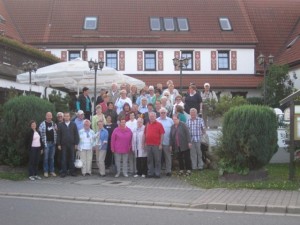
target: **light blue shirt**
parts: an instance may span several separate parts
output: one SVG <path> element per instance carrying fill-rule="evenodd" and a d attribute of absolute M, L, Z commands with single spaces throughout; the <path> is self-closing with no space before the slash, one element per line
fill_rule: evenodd
<path fill-rule="evenodd" d="M 170 145 L 170 134 L 171 128 L 174 123 L 172 119 L 168 117 L 167 117 L 164 119 L 163 120 L 160 116 L 159 118 L 155 119 L 162 124 L 165 131 L 163 139 L 163 145 Z"/>

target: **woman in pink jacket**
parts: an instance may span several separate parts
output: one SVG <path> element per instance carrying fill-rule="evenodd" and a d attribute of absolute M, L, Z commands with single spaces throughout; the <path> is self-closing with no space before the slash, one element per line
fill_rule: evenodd
<path fill-rule="evenodd" d="M 119 177 L 120 176 L 121 168 L 121 159 L 122 161 L 122 170 L 124 177 L 128 177 L 127 167 L 128 161 L 128 156 L 130 149 L 131 151 L 132 134 L 131 130 L 127 127 L 126 126 L 126 122 L 125 118 L 121 118 L 120 121 L 119 127 L 114 130 L 112 134 L 111 143 L 111 150 L 114 154 L 116 167 L 117 167 L 117 173 L 114 177 Z"/>

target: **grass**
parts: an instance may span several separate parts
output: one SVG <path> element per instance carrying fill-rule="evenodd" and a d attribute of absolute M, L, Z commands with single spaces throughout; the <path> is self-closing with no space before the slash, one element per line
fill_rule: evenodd
<path fill-rule="evenodd" d="M 0 172 L 0 179 L 10 180 L 15 181 L 23 180 L 28 178 L 28 174 L 25 172 Z"/>
<path fill-rule="evenodd" d="M 193 172 L 191 176 L 182 178 L 189 183 L 195 186 L 206 189 L 217 188 L 242 189 L 242 188 L 251 189 L 262 189 L 285 190 L 300 190 L 300 168 L 299 163 L 296 169 L 296 177 L 295 181 L 288 181 L 289 171 L 289 164 L 270 164 L 266 166 L 269 175 L 267 180 L 262 181 L 250 182 L 245 181 L 237 182 L 222 182 L 218 180 L 218 170 L 205 170 L 201 172 Z"/>

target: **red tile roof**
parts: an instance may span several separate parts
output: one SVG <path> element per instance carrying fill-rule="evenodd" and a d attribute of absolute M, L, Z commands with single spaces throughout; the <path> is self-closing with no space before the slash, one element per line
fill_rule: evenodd
<path fill-rule="evenodd" d="M 6 5 L 4 1 L 2 0 L 0 0 L 0 14 L 5 20 L 5 22 L 4 23 L 0 23 L 0 30 L 3 31 L 5 36 L 19 41 L 22 41 L 22 39 L 15 26 L 14 25 L 13 21 L 10 16 L 6 7 Z"/>
<path fill-rule="evenodd" d="M 256 89 L 261 83 L 263 79 L 263 76 L 247 75 L 222 75 L 210 74 L 205 75 L 201 74 L 197 75 L 193 75 L 183 74 L 182 79 L 182 83 L 183 87 L 187 87 L 191 82 L 196 84 L 198 88 L 203 88 L 204 83 L 209 82 L 212 89 L 217 89 L 228 88 L 239 89 L 243 88 L 252 89 Z M 179 88 L 180 84 L 180 78 L 179 74 L 177 75 L 173 75 L 157 74 L 153 75 L 143 74 L 141 75 L 137 74 L 133 75 L 129 74 L 127 75 L 144 81 L 148 85 L 155 85 L 158 83 L 162 83 L 165 87 L 168 80 L 172 80 L 175 87 Z"/>
<path fill-rule="evenodd" d="M 256 59 L 261 52 L 267 56 L 271 54 L 275 56 L 275 63 L 281 62 L 282 63 L 287 63 L 287 61 L 279 61 L 280 56 L 283 48 L 285 48 L 290 35 L 294 28 L 300 16 L 300 1 L 290 0 L 243 0 L 251 23 L 253 27 L 258 40 L 256 51 Z"/>
<path fill-rule="evenodd" d="M 258 41 L 241 0 L 212 0 L 208 1 L 192 0 L 153 0 L 149 1 L 133 0 L 88 0 L 84 1 L 80 0 L 66 0 L 62 1 L 46 0 L 3 0 L 6 4 L 9 11 L 14 20 L 17 27 L 21 32 L 25 38 L 25 43 L 37 44 L 41 43 L 50 44 L 93 43 L 98 45 L 111 44 L 167 44 L 254 44 Z M 150 31 L 149 18 L 154 16 L 161 17 L 187 17 L 189 23 L 190 31 L 186 32 L 160 32 Z M 85 16 L 99 16 L 99 29 L 95 31 L 93 30 L 83 30 L 83 23 Z M 230 20 L 234 31 L 221 31 L 218 19 L 221 16 L 227 16 Z"/>

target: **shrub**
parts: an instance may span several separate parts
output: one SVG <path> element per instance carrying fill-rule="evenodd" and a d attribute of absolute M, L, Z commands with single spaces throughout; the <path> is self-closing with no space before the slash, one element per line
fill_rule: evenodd
<path fill-rule="evenodd" d="M 247 98 L 248 103 L 254 105 L 264 105 L 264 99 L 260 97 L 249 97 L 251 98 Z"/>
<path fill-rule="evenodd" d="M 0 162 L 7 165 L 18 166 L 26 164 L 28 156 L 28 149 L 26 149 L 24 144 L 25 140 L 24 138 L 29 128 L 29 121 L 34 119 L 37 123 L 37 125 L 44 120 L 46 112 L 50 111 L 54 113 L 54 108 L 52 104 L 47 101 L 34 96 L 21 96 L 10 99 L 3 106 L 3 120 L 1 124 L 0 130 L 1 134 L 0 145 Z"/>
<path fill-rule="evenodd" d="M 53 90 L 49 96 L 49 101 L 54 105 L 56 113 L 57 112 L 65 112 L 69 111 L 69 107 L 70 97 L 71 96 L 67 95 L 64 97 L 63 98 L 61 92 L 54 90 Z"/>
<path fill-rule="evenodd" d="M 237 106 L 243 105 L 248 103 L 246 99 L 244 97 L 240 96 L 238 96 L 232 97 L 228 95 L 225 95 L 220 98 L 219 102 L 217 102 L 214 100 L 213 99 L 211 100 L 206 101 L 206 102 L 208 105 L 208 113 L 207 115 L 213 118 L 220 117 L 221 117 L 231 108 Z"/>
<path fill-rule="evenodd" d="M 246 174 L 251 170 L 259 169 L 268 163 L 277 150 L 277 121 L 276 116 L 272 109 L 264 106 L 248 105 L 238 107 L 234 107 L 227 112 L 224 117 L 222 131 L 223 135 L 220 142 L 217 152 L 219 159 L 220 174 L 221 176 L 224 172 Z"/>

